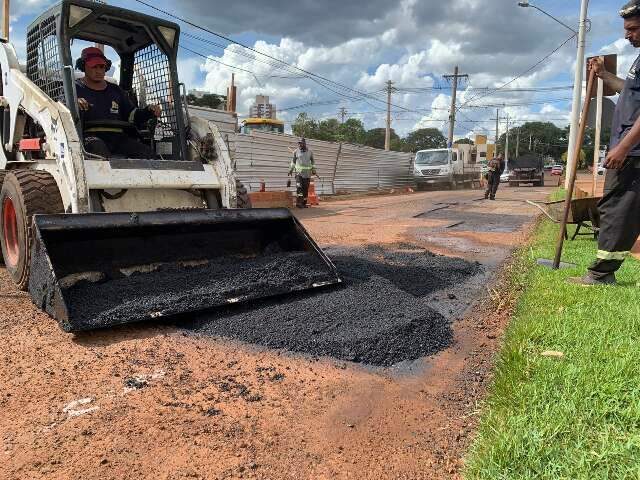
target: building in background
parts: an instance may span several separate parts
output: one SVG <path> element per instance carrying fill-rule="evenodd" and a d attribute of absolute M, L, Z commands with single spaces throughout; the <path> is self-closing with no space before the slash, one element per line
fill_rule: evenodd
<path fill-rule="evenodd" d="M 276 105 L 269 103 L 269 96 L 257 95 L 255 102 L 250 108 L 249 118 L 242 121 L 242 132 L 247 134 L 253 131 L 280 133 L 284 133 L 284 122 L 276 118 Z"/>
<path fill-rule="evenodd" d="M 277 118 L 276 111 L 276 105 L 269 103 L 269 96 L 261 95 L 257 95 L 255 102 L 250 108 L 249 116 L 252 118 L 262 118 L 275 119 Z"/>

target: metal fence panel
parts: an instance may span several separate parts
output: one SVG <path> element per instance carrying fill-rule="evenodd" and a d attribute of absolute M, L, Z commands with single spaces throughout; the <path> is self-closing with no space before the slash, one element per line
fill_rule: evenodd
<path fill-rule="evenodd" d="M 316 193 L 324 195 L 331 195 L 336 193 L 361 192 L 378 189 L 400 188 L 413 183 L 411 172 L 413 159 L 413 154 L 386 151 L 357 145 L 336 143 L 309 139 L 306 144 L 313 153 L 317 172 L 321 179 L 315 179 Z M 235 159 L 238 177 L 250 191 L 258 191 L 263 180 L 267 190 L 281 191 L 286 189 L 295 191 L 295 182 L 290 188 L 286 188 L 291 159 L 296 148 L 299 137 L 286 134 L 255 132 L 235 135 Z"/>
<path fill-rule="evenodd" d="M 334 184 L 336 193 L 347 192 L 359 192 L 378 189 L 400 188 L 413 183 L 411 172 L 413 159 L 413 154 L 407 153 L 387 151 L 364 146 L 349 144 L 343 144 L 340 158 L 338 162 Z"/>
<path fill-rule="evenodd" d="M 298 137 L 286 134 L 255 132 L 248 134 L 237 134 L 235 141 L 235 159 L 238 177 L 250 191 L 259 191 L 261 181 L 265 182 L 266 189 L 279 191 L 286 190 L 295 191 L 295 181 L 290 188 L 286 187 L 291 160 L 294 152 L 297 148 Z M 315 179 L 316 193 L 324 195 L 329 195 L 333 194 L 332 180 L 339 147 L 338 143 L 327 142 L 315 140 L 307 140 L 307 146 L 313 153 L 317 173 L 320 179 Z"/>

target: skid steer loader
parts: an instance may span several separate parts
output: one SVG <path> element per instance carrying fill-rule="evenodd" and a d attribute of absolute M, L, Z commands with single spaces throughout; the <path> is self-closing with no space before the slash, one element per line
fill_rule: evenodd
<path fill-rule="evenodd" d="M 202 310 L 222 305 L 340 283 L 337 270 L 287 209 L 248 209 L 247 190 L 237 181 L 227 145 L 214 124 L 189 115 L 183 85 L 178 82 L 176 63 L 180 26 L 158 18 L 88 0 L 64 0 L 43 13 L 28 29 L 26 67 L 19 63 L 13 46 L 6 40 L 0 43 L 0 242 L 5 266 L 18 288 L 29 291 L 34 303 L 55 318 L 66 332 L 84 330 Z M 158 155 L 148 159 L 102 157 L 86 152 L 83 141 L 83 122 L 78 108 L 72 54 L 74 40 L 109 46 L 119 57 L 119 84 L 138 108 L 159 103 L 163 110 L 157 125 L 132 132 Z"/>

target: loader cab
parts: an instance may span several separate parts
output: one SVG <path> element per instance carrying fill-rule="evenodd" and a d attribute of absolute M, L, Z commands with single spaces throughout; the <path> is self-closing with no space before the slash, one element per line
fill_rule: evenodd
<path fill-rule="evenodd" d="M 43 14 L 30 25 L 27 35 L 27 76 L 50 97 L 65 104 L 73 114 L 80 130 L 81 118 L 77 109 L 73 68 L 79 53 L 78 44 L 97 44 L 106 46 L 106 52 L 116 68 L 116 81 L 129 96 L 135 107 L 142 108 L 154 104 L 162 106 L 162 114 L 157 123 L 137 132 L 141 141 L 153 148 L 157 155 L 167 160 L 188 160 L 186 141 L 186 126 L 188 119 L 183 104 L 177 70 L 177 52 L 180 29 L 177 24 L 136 12 L 86 0 L 64 0 Z"/>

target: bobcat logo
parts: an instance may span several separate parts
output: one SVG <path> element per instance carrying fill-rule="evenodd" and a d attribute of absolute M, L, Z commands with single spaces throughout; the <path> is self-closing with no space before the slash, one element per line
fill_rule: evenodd
<path fill-rule="evenodd" d="M 110 113 L 115 114 L 119 114 L 119 105 L 116 101 L 112 101 Z"/>

